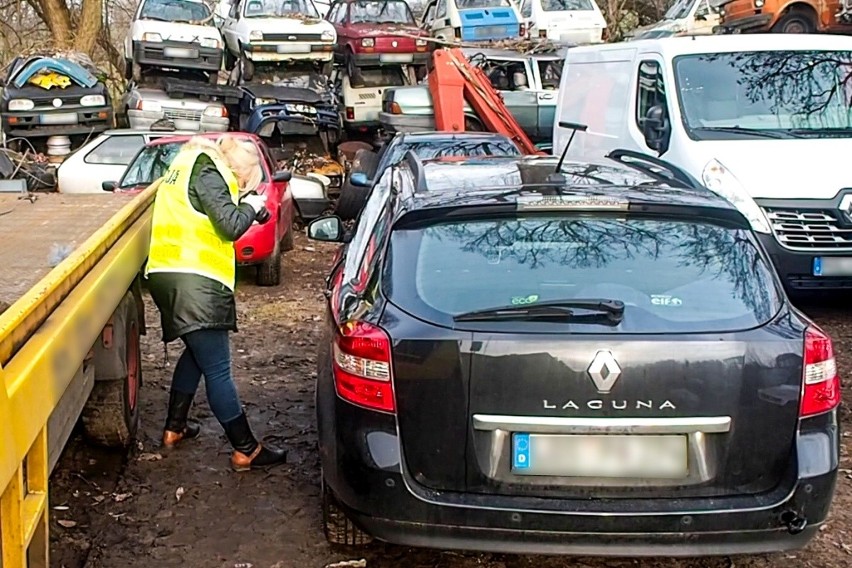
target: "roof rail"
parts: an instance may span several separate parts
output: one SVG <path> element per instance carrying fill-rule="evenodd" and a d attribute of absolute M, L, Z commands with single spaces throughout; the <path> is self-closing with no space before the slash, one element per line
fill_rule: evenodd
<path fill-rule="evenodd" d="M 427 190 L 427 186 L 425 174 L 425 170 L 423 162 L 417 154 L 412 150 L 408 150 L 405 155 L 404 158 L 410 167 L 415 178 L 415 192 L 419 192 Z"/>
<path fill-rule="evenodd" d="M 615 149 L 608 153 L 606 157 L 638 170 L 659 180 L 666 181 L 676 181 L 688 188 L 695 189 L 706 189 L 700 182 L 684 170 L 668 162 L 641 152 L 625 149 Z M 648 164 L 655 166 L 669 173 L 670 175 L 664 175 L 660 172 L 653 170 Z M 643 162 L 644 164 L 636 163 L 634 162 Z"/>

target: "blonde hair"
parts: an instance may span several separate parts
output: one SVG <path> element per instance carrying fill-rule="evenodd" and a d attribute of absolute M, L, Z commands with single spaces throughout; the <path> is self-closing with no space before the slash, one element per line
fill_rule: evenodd
<path fill-rule="evenodd" d="M 240 185 L 241 193 L 248 193 L 257 189 L 262 180 L 263 174 L 260 162 L 260 156 L 254 143 L 230 134 L 224 134 L 215 140 L 202 136 L 194 136 L 185 144 L 185 148 L 201 148 L 216 155 L 226 163 L 235 175 Z"/>

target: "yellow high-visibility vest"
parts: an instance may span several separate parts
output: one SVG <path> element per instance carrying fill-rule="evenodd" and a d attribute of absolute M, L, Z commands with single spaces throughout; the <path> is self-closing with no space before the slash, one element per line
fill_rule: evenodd
<path fill-rule="evenodd" d="M 160 272 L 177 272 L 198 274 L 220 282 L 233 291 L 235 287 L 236 267 L 236 256 L 234 244 L 221 237 L 208 217 L 194 209 L 189 199 L 189 183 L 194 164 L 200 155 L 208 156 L 227 183 L 232 201 L 237 204 L 239 193 L 238 181 L 229 167 L 219 157 L 200 148 L 179 151 L 159 185 L 153 210 L 151 239 L 146 274 Z"/>

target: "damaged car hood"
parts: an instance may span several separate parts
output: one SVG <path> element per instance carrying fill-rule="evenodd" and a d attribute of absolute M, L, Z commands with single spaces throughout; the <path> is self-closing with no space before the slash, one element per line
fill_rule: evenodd
<path fill-rule="evenodd" d="M 67 77 L 82 87 L 91 88 L 98 84 L 99 80 L 94 74 L 79 64 L 68 59 L 49 57 L 34 57 L 21 64 L 11 80 L 12 84 L 18 88 L 23 88 L 29 80 L 40 73 L 55 73 Z"/>

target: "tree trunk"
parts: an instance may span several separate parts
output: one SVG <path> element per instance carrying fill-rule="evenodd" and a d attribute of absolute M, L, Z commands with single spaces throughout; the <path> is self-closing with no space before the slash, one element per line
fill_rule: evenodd
<path fill-rule="evenodd" d="M 78 29 L 74 43 L 74 49 L 92 56 L 97 43 L 102 28 L 103 6 L 103 0 L 82 0 Z"/>
<path fill-rule="evenodd" d="M 33 5 L 37 8 L 37 12 L 42 16 L 45 23 L 50 31 L 54 41 L 55 47 L 59 49 L 66 49 L 72 47 L 74 38 L 72 30 L 70 12 L 67 3 L 63 0 L 34 0 Z M 98 12 L 98 25 L 100 25 L 100 12 Z M 100 0 L 98 0 L 98 5 L 100 5 Z"/>

